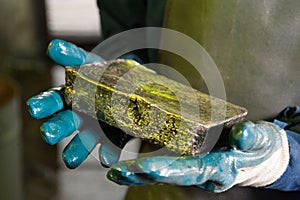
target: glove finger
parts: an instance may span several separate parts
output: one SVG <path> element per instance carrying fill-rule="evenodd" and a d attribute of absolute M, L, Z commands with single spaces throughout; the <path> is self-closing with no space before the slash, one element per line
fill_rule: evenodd
<path fill-rule="evenodd" d="M 189 156 L 176 158 L 174 157 L 159 157 L 147 158 L 138 163 L 138 166 L 142 172 L 153 178 L 156 182 L 164 183 L 188 186 L 191 185 L 209 185 L 215 185 L 214 188 L 210 187 L 210 190 L 218 190 L 230 187 L 232 184 L 236 175 L 236 171 L 233 162 L 229 157 L 232 157 L 231 152 L 220 151 L 216 152 L 212 152 L 208 154 L 199 155 L 195 156 Z"/>
<path fill-rule="evenodd" d="M 70 110 L 66 110 L 58 113 L 43 123 L 40 129 L 42 135 L 44 139 L 48 144 L 53 145 L 62 140 L 70 135 L 82 125 L 82 118 L 76 113 Z"/>
<path fill-rule="evenodd" d="M 51 115 L 64 108 L 65 104 L 64 105 L 63 95 L 62 95 L 64 88 L 62 87 L 57 87 L 41 93 L 31 98 L 27 101 L 27 107 L 30 114 L 33 118 L 40 119 L 47 117 Z"/>
<path fill-rule="evenodd" d="M 197 179 L 199 176 L 199 167 L 197 159 L 190 157 L 181 158 L 171 157 L 153 157 L 151 158 L 144 158 L 136 160 L 122 161 L 112 165 L 111 169 L 108 173 L 108 178 L 113 181 L 122 184 L 124 180 L 131 185 L 139 185 L 155 183 L 164 183 L 180 185 L 195 185 L 199 183 Z"/>
<path fill-rule="evenodd" d="M 259 150 L 264 150 L 269 149 L 269 148 L 277 143 L 279 143 L 275 141 L 280 141 L 280 135 L 277 133 L 281 130 L 277 126 L 271 123 L 265 122 L 261 122 L 255 123 L 250 121 L 246 121 L 235 125 L 231 130 L 230 134 L 229 135 L 229 142 L 231 147 L 244 151 L 252 151 L 256 152 Z"/>
<path fill-rule="evenodd" d="M 100 148 L 99 149 L 99 155 L 100 163 L 101 163 L 103 167 L 108 167 L 115 163 L 119 160 L 121 152 L 121 149 L 116 147 L 109 144 L 101 144 Z"/>
<path fill-rule="evenodd" d="M 141 174 L 133 174 L 125 176 L 123 175 L 122 174 L 120 170 L 112 168 L 108 171 L 107 176 L 108 179 L 120 185 L 135 186 L 151 185 L 158 184 L 158 183 Z"/>
<path fill-rule="evenodd" d="M 107 178 L 112 181 L 116 183 L 121 185 L 136 186 L 147 185 L 156 184 L 157 182 L 148 176 L 148 178 L 138 167 L 138 160 L 126 160 L 128 161 L 123 161 L 113 164 L 107 174 Z"/>
<path fill-rule="evenodd" d="M 48 47 L 47 53 L 52 60 L 58 64 L 64 66 L 79 66 L 83 64 L 90 63 L 98 61 L 98 62 L 102 62 L 105 60 L 99 56 L 96 55 L 88 52 L 79 47 L 72 43 L 61 40 L 56 39 L 51 41 Z"/>
<path fill-rule="evenodd" d="M 240 124 L 235 125 L 231 130 L 229 138 L 230 144 L 233 148 L 232 153 L 232 158 L 238 161 L 235 165 L 239 168 L 253 167 L 258 165 L 265 161 L 269 158 L 278 150 L 282 149 L 282 134 L 286 134 L 280 131 L 284 131 L 272 123 L 262 121 L 255 123 L 248 121 Z"/>
<path fill-rule="evenodd" d="M 65 148 L 62 154 L 63 160 L 65 164 L 68 168 L 73 169 L 77 167 L 81 164 L 83 163 L 83 162 L 94 148 L 99 142 L 99 138 L 97 133 L 94 130 L 90 129 L 84 129 L 73 138 L 70 142 Z"/>
<path fill-rule="evenodd" d="M 101 145 L 99 149 L 99 158 L 102 165 L 102 166 L 107 167 L 112 166 L 110 165 L 118 161 L 122 150 L 127 143 L 129 141 L 134 137 L 130 135 L 129 135 L 117 128 L 104 123 L 99 121 L 102 130 L 105 136 L 101 139 Z"/>
<path fill-rule="evenodd" d="M 122 185 L 127 185 L 134 186 L 141 185 L 158 184 L 162 183 L 167 184 L 184 185 L 182 186 L 196 185 L 203 188 L 217 192 L 225 191 L 226 190 L 233 186 L 234 181 L 237 174 L 237 170 L 234 164 L 234 159 L 230 159 L 231 152 L 225 152 L 221 151 L 202 155 L 175 158 L 177 157 L 160 157 L 144 158 L 136 160 L 123 161 L 112 165 L 111 169 L 107 175 L 108 179 Z"/>

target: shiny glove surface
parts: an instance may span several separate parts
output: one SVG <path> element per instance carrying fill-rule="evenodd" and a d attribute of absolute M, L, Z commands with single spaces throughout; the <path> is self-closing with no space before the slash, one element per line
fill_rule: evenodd
<path fill-rule="evenodd" d="M 67 167 L 72 168 L 76 168 L 83 162 L 98 143 L 102 143 L 99 149 L 99 158 L 103 166 L 109 166 L 113 163 L 118 161 L 122 149 L 131 138 L 132 137 L 112 127 L 108 127 L 104 124 L 101 125 L 102 130 L 106 128 L 109 129 L 111 134 L 115 138 L 109 138 L 105 137 L 99 133 L 99 130 L 96 130 L 90 122 L 94 120 L 99 127 L 99 125 L 97 121 L 82 114 L 76 113 L 66 106 L 63 96 L 64 94 L 64 86 L 60 87 L 52 88 L 29 99 L 27 102 L 28 109 L 31 116 L 37 119 L 50 118 L 43 123 L 40 129 L 43 137 L 46 142 L 53 145 L 69 136 L 76 131 L 78 132 L 75 136 L 65 148 L 62 157 Z M 49 45 L 47 53 L 51 59 L 61 66 L 80 66 L 80 65 L 97 61 L 99 62 L 104 61 L 101 57 L 91 53 L 89 53 L 82 49 L 71 43 L 60 40 L 53 40 Z M 107 139 L 113 140 L 108 142 Z"/>
<path fill-rule="evenodd" d="M 236 125 L 232 129 L 229 135 L 229 143 L 228 147 L 223 147 L 206 154 L 201 154 L 193 156 L 177 157 L 156 157 L 142 158 L 135 160 L 122 161 L 114 164 L 107 175 L 109 179 L 119 184 L 132 186 L 152 184 L 171 184 L 188 186 L 193 185 L 216 192 L 222 192 L 236 185 L 258 187 L 268 185 L 277 180 L 284 172 L 287 167 L 289 160 L 288 142 L 285 132 L 273 123 L 263 122 L 256 122 L 247 121 Z"/>

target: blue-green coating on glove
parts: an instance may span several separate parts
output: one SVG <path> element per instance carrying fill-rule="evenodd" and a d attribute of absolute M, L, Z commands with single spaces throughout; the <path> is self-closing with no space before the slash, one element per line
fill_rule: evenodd
<path fill-rule="evenodd" d="M 99 139 L 98 135 L 94 130 L 90 129 L 84 129 L 73 138 L 70 142 L 65 148 L 62 154 L 62 157 L 65 164 L 68 168 L 73 169 L 79 166 L 87 157 L 97 144 L 98 142 L 99 144 Z"/>
<path fill-rule="evenodd" d="M 28 111 L 33 118 L 40 119 L 47 117 L 48 117 L 53 114 L 60 110 L 64 108 L 64 102 L 62 98 L 61 93 L 62 87 L 58 87 L 52 89 L 48 91 L 43 92 L 29 99 L 27 102 Z"/>
<path fill-rule="evenodd" d="M 119 159 L 121 153 L 121 149 L 116 146 L 112 145 L 108 143 L 104 143 L 103 145 L 102 143 L 99 149 L 99 154 L 100 164 L 101 162 L 102 166 L 107 167 L 111 166 L 111 164 L 116 163 Z"/>
<path fill-rule="evenodd" d="M 158 184 L 192 185 L 198 186 L 202 188 L 216 192 L 221 192 L 230 188 L 236 184 L 236 179 L 241 170 L 251 168 L 261 164 L 273 155 L 281 146 L 281 136 L 277 133 L 281 130 L 276 125 L 269 123 L 255 123 L 248 121 L 237 125 L 232 130 L 229 136 L 231 147 L 215 150 L 207 154 L 201 154 L 194 156 L 178 157 L 180 158 L 163 156 L 159 157 L 143 158 L 136 160 L 122 161 L 113 165 L 107 175 L 109 179 L 119 184 L 133 186 L 137 185 Z"/>
<path fill-rule="evenodd" d="M 80 116 L 76 113 L 70 110 L 66 110 L 61 112 L 60 112 L 55 115 L 42 124 L 41 128 L 41 133 L 44 139 L 48 144 L 53 145 L 70 135 L 82 125 L 82 120 Z"/>
<path fill-rule="evenodd" d="M 235 125 L 232 129 L 230 134 L 229 141 L 230 146 L 234 148 L 235 149 L 242 149 L 243 151 L 252 150 L 263 148 L 265 148 L 269 145 L 266 145 L 267 140 L 266 142 L 267 137 L 265 137 L 265 132 L 270 132 L 270 130 L 265 130 L 269 128 L 269 126 L 262 125 L 256 124 L 250 122 L 246 122 L 244 123 L 240 123 Z"/>
<path fill-rule="evenodd" d="M 61 40 L 56 39 L 51 41 L 48 47 L 47 53 L 51 59 L 57 63 L 58 64 L 64 66 L 81 66 L 79 65 L 95 62 L 101 62 L 105 61 L 104 59 L 99 56 L 92 53 L 88 52 L 72 43 Z"/>
<path fill-rule="evenodd" d="M 66 108 L 63 99 L 63 86 L 58 88 L 54 88 L 49 90 L 29 99 L 27 102 L 29 112 L 35 119 L 40 119 L 52 116 L 45 122 L 44 122 L 40 129 L 46 142 L 52 145 L 62 140 L 70 135 L 81 127 L 84 120 L 79 116 Z M 81 66 L 79 65 L 95 62 L 101 62 L 106 61 L 99 56 L 84 50 L 69 42 L 55 39 L 49 44 L 47 52 L 51 59 L 58 64 L 64 66 Z M 63 158 L 66 165 L 70 168 L 75 168 L 81 164 L 86 158 L 92 149 L 99 141 L 99 136 L 92 130 L 87 130 L 85 126 L 73 139 L 65 149 L 63 153 Z M 103 166 L 110 166 L 113 162 L 117 162 L 120 156 L 122 146 L 118 150 L 104 142 L 99 150 L 100 155 L 100 160 Z M 130 139 L 124 135 L 119 135 L 120 137 L 114 139 L 123 141 L 123 146 Z M 56 113 L 56 115 L 50 116 Z"/>

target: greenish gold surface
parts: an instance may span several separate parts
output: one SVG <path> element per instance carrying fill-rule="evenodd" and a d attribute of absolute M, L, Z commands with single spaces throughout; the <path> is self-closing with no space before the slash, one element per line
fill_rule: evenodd
<path fill-rule="evenodd" d="M 155 144 L 166 147 L 170 150 L 184 154 L 193 155 L 201 152 L 204 143 L 208 137 L 214 138 L 214 143 L 218 138 L 218 133 L 207 133 L 213 128 L 221 125 L 230 126 L 234 123 L 242 120 L 247 113 L 246 109 L 232 104 L 220 99 L 215 98 L 177 82 L 157 74 L 153 71 L 142 66 L 133 61 L 125 60 L 118 60 L 112 62 L 88 64 L 76 69 L 72 67 L 66 67 L 66 91 L 65 93 L 66 101 L 73 109 L 87 114 L 110 125 L 117 127 L 129 134 L 143 139 Z"/>

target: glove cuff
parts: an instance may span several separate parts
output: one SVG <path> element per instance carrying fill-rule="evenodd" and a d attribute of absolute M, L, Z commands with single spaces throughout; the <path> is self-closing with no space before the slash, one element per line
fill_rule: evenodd
<path fill-rule="evenodd" d="M 236 177 L 235 184 L 239 185 L 240 186 L 247 186 L 260 187 L 265 186 L 271 184 L 281 177 L 287 168 L 288 167 L 289 159 L 289 148 L 288 141 L 286 133 L 282 128 L 279 132 L 281 139 L 281 148 L 278 149 L 272 156 L 262 163 L 254 167 L 251 167 L 239 169 L 238 176 Z"/>

